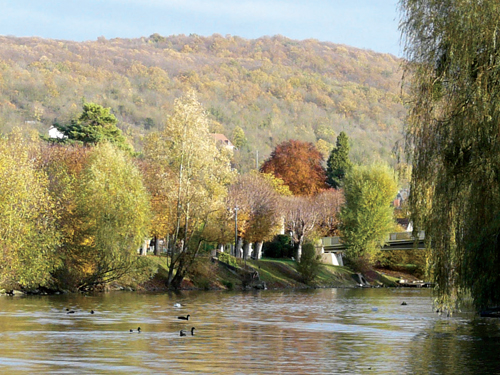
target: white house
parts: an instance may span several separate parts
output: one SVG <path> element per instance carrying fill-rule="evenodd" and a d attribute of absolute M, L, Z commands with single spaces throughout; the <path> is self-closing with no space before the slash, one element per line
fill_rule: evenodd
<path fill-rule="evenodd" d="M 49 138 L 59 138 L 57 139 L 67 138 L 67 136 L 60 132 L 56 127 L 52 126 L 49 129 L 48 134 L 49 132 Z"/>

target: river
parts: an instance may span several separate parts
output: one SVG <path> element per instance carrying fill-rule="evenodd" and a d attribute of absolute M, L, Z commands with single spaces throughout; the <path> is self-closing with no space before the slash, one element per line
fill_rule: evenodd
<path fill-rule="evenodd" d="M 433 310 L 431 292 L 427 289 L 321 289 L 301 291 L 211 292 L 192 292 L 153 294 L 126 292 L 117 292 L 85 296 L 77 294 L 52 296 L 0 297 L 0 374 L 348 374 L 500 374 L 500 323 L 493 318 L 479 318 L 469 314 L 459 314 L 449 317 L 438 314 Z M 180 336 L 180 329 L 188 330 L 195 326 L 195 335 Z M 176 318 L 190 314 L 188 321 Z"/>

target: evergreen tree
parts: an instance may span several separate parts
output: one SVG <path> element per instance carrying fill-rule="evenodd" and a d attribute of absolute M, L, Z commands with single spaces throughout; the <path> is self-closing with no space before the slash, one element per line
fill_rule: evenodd
<path fill-rule="evenodd" d="M 301 275 L 303 281 L 307 284 L 311 282 L 316 278 L 319 273 L 321 265 L 321 258 L 316 252 L 314 245 L 310 243 L 306 243 L 303 247 L 303 251 L 300 259 L 296 266 L 298 271 Z"/>
<path fill-rule="evenodd" d="M 238 126 L 236 126 L 233 131 L 233 137 L 232 135 L 233 140 L 232 142 L 235 147 L 239 149 L 244 146 L 248 143 L 246 136 L 242 128 Z"/>
<path fill-rule="evenodd" d="M 101 142 L 106 141 L 112 143 L 119 148 L 125 151 L 132 152 L 132 147 L 127 142 L 120 129 L 116 126 L 117 120 L 115 116 L 110 112 L 110 108 L 105 108 L 100 105 L 93 103 L 85 103 L 83 106 L 83 111 L 77 119 L 72 121 L 67 125 L 56 124 L 54 125 L 60 132 L 64 134 L 65 138 L 57 139 L 58 142 L 81 143 L 87 145 L 95 145 Z"/>
<path fill-rule="evenodd" d="M 343 181 L 347 172 L 353 166 L 349 158 L 349 151 L 350 149 L 348 136 L 342 131 L 337 138 L 336 145 L 332 150 L 328 159 L 327 164 L 327 183 L 334 188 L 337 189 L 342 186 Z"/>

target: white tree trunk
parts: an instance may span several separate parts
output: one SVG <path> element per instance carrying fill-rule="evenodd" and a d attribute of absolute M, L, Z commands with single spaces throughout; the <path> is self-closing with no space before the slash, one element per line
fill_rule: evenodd
<path fill-rule="evenodd" d="M 299 241 L 297 248 L 296 258 L 296 262 L 299 262 L 301 258 L 302 252 L 302 246 L 304 238 L 304 236 L 300 236 Z"/>
<path fill-rule="evenodd" d="M 235 249 L 235 254 L 233 255 L 237 258 L 242 258 L 242 247 L 243 243 L 242 238 L 238 237 L 238 240 L 237 245 Z"/>
<path fill-rule="evenodd" d="M 262 257 L 262 253 L 263 241 L 259 241 L 261 242 L 257 242 L 255 248 L 255 258 L 256 260 L 260 260 Z"/>
<path fill-rule="evenodd" d="M 145 239 L 141 248 L 140 255 L 143 256 L 147 254 L 147 250 L 149 245 L 149 240 L 147 239 Z"/>

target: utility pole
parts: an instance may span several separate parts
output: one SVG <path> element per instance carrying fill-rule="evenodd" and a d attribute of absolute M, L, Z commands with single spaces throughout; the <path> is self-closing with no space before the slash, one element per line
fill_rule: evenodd
<path fill-rule="evenodd" d="M 235 212 L 235 241 L 234 254 L 236 258 L 237 256 L 237 249 L 238 237 L 237 222 L 237 218 L 238 206 L 235 206 L 234 210 Z"/>

